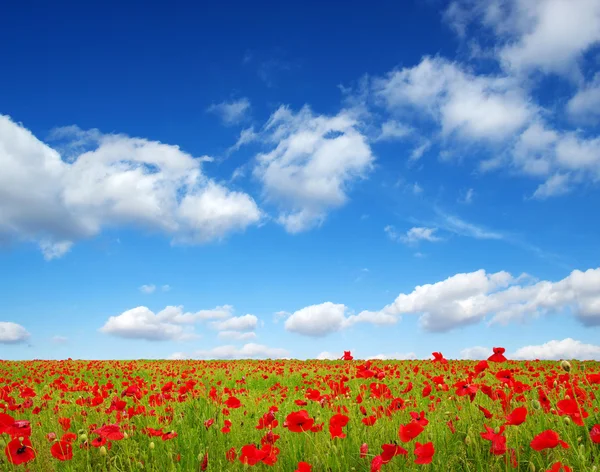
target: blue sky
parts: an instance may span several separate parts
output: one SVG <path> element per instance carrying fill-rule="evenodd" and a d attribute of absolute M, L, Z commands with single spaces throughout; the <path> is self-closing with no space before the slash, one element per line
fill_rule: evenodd
<path fill-rule="evenodd" d="M 0 93 L 0 357 L 8 359 L 53 358 L 164 358 L 337 357 L 350 348 L 357 357 L 428 358 L 433 350 L 454 358 L 486 356 L 493 346 L 504 346 L 514 358 L 600 358 L 600 220 L 597 215 L 600 204 L 600 0 L 434 0 L 407 2 L 346 2 L 343 7 L 314 2 L 245 4 L 233 2 L 207 8 L 187 2 L 158 5 L 62 2 L 51 7 L 10 4 L 0 19 L 1 62 Z"/>

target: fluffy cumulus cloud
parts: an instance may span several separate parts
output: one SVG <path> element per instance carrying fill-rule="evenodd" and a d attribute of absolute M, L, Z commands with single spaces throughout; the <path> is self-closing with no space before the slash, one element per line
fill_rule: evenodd
<path fill-rule="evenodd" d="M 567 338 L 562 340 L 553 340 L 541 345 L 532 345 L 523 347 L 517 350 L 511 357 L 517 359 L 532 359 L 551 360 L 568 359 L 591 360 L 600 360 L 600 345 L 588 344 L 582 342 L 571 338 Z"/>
<path fill-rule="evenodd" d="M 528 100 L 526 94 L 517 81 L 506 76 L 483 76 L 474 74 L 455 63 L 439 57 L 425 57 L 418 65 L 392 71 L 384 77 L 376 78 L 373 83 L 374 92 L 388 110 L 397 114 L 414 110 L 428 116 L 440 126 L 442 134 L 446 136 L 453 135 L 467 139 L 498 141 L 503 139 L 524 127 L 527 122 L 535 113 L 535 108 Z"/>
<path fill-rule="evenodd" d="M 270 118 L 263 130 L 261 139 L 273 149 L 258 155 L 254 175 L 261 181 L 266 199 L 279 206 L 278 221 L 291 233 L 301 232 L 322 224 L 330 210 L 342 206 L 348 199 L 349 188 L 353 182 L 365 176 L 372 167 L 374 157 L 366 138 L 360 131 L 359 124 L 351 113 L 343 111 L 334 116 L 315 115 L 307 106 L 296 113 L 286 107 L 280 107 Z"/>
<path fill-rule="evenodd" d="M 169 340 L 182 341 L 194 339 L 198 337 L 194 330 L 194 325 L 206 321 L 211 321 L 214 328 L 218 330 L 237 331 L 247 331 L 251 325 L 256 327 L 256 317 L 249 315 L 245 317 L 232 317 L 233 309 L 229 304 L 208 310 L 202 310 L 195 312 L 185 312 L 182 306 L 169 306 L 157 313 L 144 306 L 140 306 L 126 311 L 117 316 L 111 316 L 100 330 L 103 333 L 119 337 L 133 339 L 143 339 L 151 341 L 165 341 Z M 225 324 L 231 320 L 231 325 Z"/>
<path fill-rule="evenodd" d="M 525 274 L 515 277 L 507 272 L 486 273 L 483 269 L 474 272 L 457 274 L 435 283 L 417 286 L 412 292 L 400 294 L 392 303 L 377 311 L 362 311 L 356 314 L 349 314 L 346 306 L 329 302 L 306 307 L 292 314 L 286 321 L 285 327 L 289 331 L 309 336 L 324 336 L 360 323 L 368 323 L 378 325 L 396 324 L 402 315 L 418 315 L 422 329 L 432 332 L 445 332 L 465 326 L 479 323 L 486 320 L 491 324 L 505 324 L 551 313 L 560 313 L 573 316 L 585 326 L 600 326 L 600 268 L 584 271 L 576 270 L 558 282 L 545 281 L 535 281 Z M 464 351 L 463 356 L 468 357 L 469 351 Z"/>
<path fill-rule="evenodd" d="M 274 348 L 259 344 L 253 343 L 247 343 L 241 347 L 237 347 L 233 345 L 226 345 L 220 346 L 207 350 L 200 350 L 190 354 L 180 353 L 182 352 L 175 353 L 169 358 L 174 359 L 264 359 L 277 359 L 289 357 L 289 352 L 282 348 Z"/>
<path fill-rule="evenodd" d="M 505 324 L 511 321 L 539 316 L 549 313 L 569 312 L 586 326 L 600 325 L 600 269 L 591 269 L 584 272 L 577 270 L 558 282 L 542 281 L 532 283 L 531 278 L 526 276 L 514 277 L 505 271 L 489 274 L 482 270 L 474 272 L 457 274 L 437 283 L 418 286 L 411 293 L 399 295 L 394 302 L 378 312 L 363 312 L 375 319 L 379 316 L 392 319 L 404 314 L 415 314 L 419 316 L 422 327 L 427 331 L 444 332 L 463 326 L 477 323 L 489 317 L 490 323 L 500 323 Z"/>
<path fill-rule="evenodd" d="M 496 40 L 496 53 L 503 67 L 510 71 L 519 72 L 541 71 L 545 73 L 555 73 L 570 76 L 578 69 L 579 62 L 584 54 L 600 42 L 600 4 L 595 0 L 455 0 L 449 4 L 445 17 L 461 36 L 467 35 L 471 27 L 476 28 L 481 25 L 494 35 Z"/>
<path fill-rule="evenodd" d="M 76 240 L 96 235 L 105 227 L 132 225 L 149 230 L 166 233 L 178 242 L 199 243 L 222 238 L 234 231 L 240 231 L 260 221 L 262 214 L 254 200 L 247 194 L 229 189 L 204 176 L 201 165 L 207 158 L 194 158 L 176 146 L 123 135 L 105 135 L 96 130 L 84 131 L 76 127 L 62 128 L 52 135 L 58 140 L 55 149 L 39 140 L 27 129 L 4 115 L 0 117 L 0 237 L 37 242 L 48 260 L 65 254 Z"/>
<path fill-rule="evenodd" d="M 12 322 L 0 322 L 0 344 L 15 344 L 24 342 L 30 337 L 30 333 L 22 326 L 16 323 Z"/>
<path fill-rule="evenodd" d="M 308 336 L 319 337 L 325 336 L 334 332 L 338 331 L 344 327 L 347 321 L 345 313 L 347 309 L 345 305 L 341 304 L 335 304 L 331 302 L 326 302 L 321 304 L 313 305 L 305 307 L 291 314 L 286 320 L 285 325 L 285 329 L 292 332 Z"/>
<path fill-rule="evenodd" d="M 460 351 L 460 358 L 470 360 L 481 360 L 486 359 L 490 357 L 493 351 L 489 348 L 480 346 L 473 346 L 475 347 L 466 348 Z"/>

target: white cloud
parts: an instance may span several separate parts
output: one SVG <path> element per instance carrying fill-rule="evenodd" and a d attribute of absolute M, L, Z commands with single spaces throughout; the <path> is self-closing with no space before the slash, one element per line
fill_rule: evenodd
<path fill-rule="evenodd" d="M 547 179 L 544 183 L 539 185 L 532 196 L 533 198 L 542 200 L 554 196 L 562 195 L 570 191 L 569 182 L 569 174 L 555 174 Z"/>
<path fill-rule="evenodd" d="M 479 21 L 496 35 L 495 50 L 500 61 L 507 70 L 514 72 L 525 72 L 537 70 L 547 73 L 556 73 L 568 76 L 572 76 L 578 72 L 578 64 L 584 53 L 600 41 L 600 5 L 597 0 L 490 0 L 482 2 L 474 0 L 460 0 L 452 2 L 446 13 L 446 18 L 462 36 L 473 21 Z"/>
<path fill-rule="evenodd" d="M 289 352 L 281 348 L 272 348 L 264 345 L 253 343 L 248 343 L 239 348 L 232 345 L 219 346 L 208 350 L 201 350 L 197 351 L 190 356 L 191 358 L 208 359 L 264 359 L 269 358 L 276 359 L 289 357 Z M 177 353 L 179 355 L 185 355 L 182 353 Z"/>
<path fill-rule="evenodd" d="M 441 211 L 437 210 L 438 215 L 440 219 L 437 221 L 437 225 L 446 231 L 459 235 L 479 239 L 487 239 L 498 240 L 506 238 L 500 233 L 463 220 L 455 215 L 447 214 Z"/>
<path fill-rule="evenodd" d="M 516 320 L 522 320 L 528 317 L 536 317 L 549 313 L 571 312 L 584 326 L 600 326 L 600 268 L 584 271 L 575 270 L 568 276 L 558 282 L 542 281 L 528 284 L 529 278 L 524 275 L 516 278 L 505 272 L 487 274 L 484 270 L 468 273 L 457 274 L 437 283 L 418 286 L 411 293 L 399 295 L 393 303 L 376 312 L 362 312 L 368 315 L 360 321 L 368 321 L 369 316 L 378 321 L 387 319 L 391 321 L 404 314 L 415 314 L 419 316 L 421 325 L 426 331 L 443 332 L 463 326 L 480 322 L 490 316 L 490 323 L 504 324 Z"/>
<path fill-rule="evenodd" d="M 171 289 L 170 285 L 166 284 L 164 285 L 162 285 L 161 289 L 163 292 L 167 292 L 171 290 Z"/>
<path fill-rule="evenodd" d="M 12 322 L 0 322 L 0 344 L 15 344 L 19 343 L 24 342 L 30 337 L 30 333 L 22 326 L 16 323 Z"/>
<path fill-rule="evenodd" d="M 308 336 L 319 337 L 325 336 L 343 328 L 346 321 L 345 313 L 346 311 L 346 306 L 342 304 L 335 304 L 330 302 L 326 302 L 321 304 L 308 306 L 293 313 L 285 322 L 285 330 Z"/>
<path fill-rule="evenodd" d="M 600 360 L 600 345 L 586 344 L 571 338 L 567 338 L 562 340 L 553 340 L 541 345 L 532 345 L 523 347 L 517 350 L 511 357 L 515 359 L 530 359 L 553 360 L 568 359 L 591 360 Z"/>
<path fill-rule="evenodd" d="M 486 347 L 478 346 L 467 348 L 460 351 L 460 359 L 477 360 L 481 360 L 489 358 L 493 353 L 492 349 Z"/>
<path fill-rule="evenodd" d="M 434 58 L 426 57 L 417 66 L 392 71 L 386 77 L 375 79 L 373 85 L 376 96 L 380 98 L 389 111 L 398 112 L 414 109 L 429 116 L 438 123 L 444 136 L 454 135 L 471 140 L 483 140 L 500 141 L 524 127 L 528 120 L 535 114 L 536 110 L 516 81 L 506 76 L 478 76 L 464 70 L 457 64 L 438 57 Z"/>
<path fill-rule="evenodd" d="M 242 121 L 247 115 L 250 110 L 251 105 L 249 100 L 244 97 L 237 100 L 225 101 L 217 104 L 213 104 L 206 110 L 219 116 L 225 125 L 233 125 Z"/>
<path fill-rule="evenodd" d="M 469 188 L 466 192 L 463 197 L 459 198 L 458 202 L 466 204 L 470 204 L 473 202 L 473 198 L 475 194 L 473 188 Z"/>
<path fill-rule="evenodd" d="M 153 341 L 163 341 L 170 340 L 183 341 L 197 338 L 192 325 L 204 321 L 230 318 L 234 309 L 227 304 L 210 310 L 201 310 L 197 312 L 184 312 L 182 306 L 168 306 L 156 314 L 144 305 L 128 310 L 117 316 L 111 316 L 100 330 L 103 333 L 125 338 L 136 339 L 143 339 Z"/>
<path fill-rule="evenodd" d="M 220 331 L 251 331 L 255 329 L 258 323 L 258 319 L 255 315 L 248 314 L 238 317 L 234 317 L 227 319 L 223 321 L 213 323 L 213 327 Z"/>
<path fill-rule="evenodd" d="M 431 146 L 431 141 L 427 141 L 417 147 L 411 152 L 410 157 L 409 156 L 410 161 L 416 161 L 420 159 L 424 154 Z"/>
<path fill-rule="evenodd" d="M 597 73 L 592 82 L 579 89 L 575 95 L 571 98 L 567 104 L 567 111 L 573 118 L 584 121 L 589 120 L 597 121 L 600 117 L 600 73 Z"/>
<path fill-rule="evenodd" d="M 246 341 L 254 339 L 257 337 L 256 333 L 251 331 L 250 332 L 230 331 L 222 331 L 218 333 L 218 337 L 222 339 L 228 339 L 238 341 Z"/>
<path fill-rule="evenodd" d="M 414 244 L 423 241 L 436 242 L 441 241 L 441 238 L 434 235 L 438 228 L 417 227 L 413 227 L 408 230 L 404 236 L 403 234 L 400 238 L 404 243 L 409 244 Z"/>
<path fill-rule="evenodd" d="M 97 235 L 106 226 L 135 226 L 169 234 L 177 241 L 199 243 L 222 238 L 233 231 L 240 231 L 260 221 L 262 214 L 253 199 L 247 194 L 230 190 L 204 176 L 200 167 L 205 158 L 195 158 L 172 145 L 121 135 L 103 135 L 98 130 L 84 131 L 74 126 L 55 131 L 64 139 L 73 139 L 79 152 L 65 161 L 58 152 L 40 141 L 29 131 L 6 116 L 0 114 L 0 190 L 0 235 L 11 239 L 37 241 L 47 259 L 59 257 L 67 252 L 76 240 Z"/>
<path fill-rule="evenodd" d="M 316 358 L 318 360 L 338 360 L 342 357 L 343 353 L 333 353 L 326 351 L 322 351 L 324 352 L 319 353 Z"/>
<path fill-rule="evenodd" d="M 376 139 L 376 141 L 391 141 L 403 139 L 413 132 L 415 130 L 409 126 L 395 120 L 389 120 L 381 124 L 381 131 L 379 135 Z"/>
<path fill-rule="evenodd" d="M 68 342 L 68 338 L 64 336 L 56 335 L 52 337 L 52 342 L 58 344 L 64 344 Z"/>
<path fill-rule="evenodd" d="M 254 131 L 254 127 L 250 127 L 242 130 L 235 144 L 228 149 L 229 153 L 239 150 L 243 146 L 255 141 L 259 139 L 259 134 Z"/>
<path fill-rule="evenodd" d="M 374 158 L 366 138 L 358 129 L 359 124 L 348 112 L 342 112 L 335 116 L 314 115 L 307 106 L 296 113 L 285 107 L 280 107 L 270 118 L 264 129 L 263 136 L 265 143 L 275 146 L 271 151 L 258 155 L 254 175 L 262 181 L 265 198 L 279 206 L 278 220 L 291 234 L 304 231 L 321 224 L 330 210 L 341 206 L 348 200 L 347 191 L 352 182 L 365 176 L 372 166 Z"/>
<path fill-rule="evenodd" d="M 149 294 L 153 293 L 156 289 L 156 286 L 152 284 L 145 284 L 141 286 L 140 285 L 139 289 L 142 293 Z"/>
<path fill-rule="evenodd" d="M 380 354 L 368 357 L 366 359 L 379 360 L 413 360 L 417 359 L 417 355 L 413 352 L 409 352 L 407 353 L 400 353 L 384 354 Z"/>

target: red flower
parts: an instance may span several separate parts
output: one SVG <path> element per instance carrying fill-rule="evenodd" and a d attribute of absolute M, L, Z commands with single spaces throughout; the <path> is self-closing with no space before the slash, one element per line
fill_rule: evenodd
<path fill-rule="evenodd" d="M 329 423 L 329 429 L 331 438 L 339 437 L 340 438 L 344 438 L 347 436 L 343 433 L 342 428 L 346 426 L 349 421 L 349 417 L 345 415 L 341 414 L 337 414 L 332 416 Z"/>
<path fill-rule="evenodd" d="M 441 352 L 433 352 L 432 354 L 434 357 L 433 362 L 439 362 L 443 364 L 447 364 L 448 363 L 447 358 L 446 360 Z"/>
<path fill-rule="evenodd" d="M 208 466 L 208 450 L 203 456 L 200 465 L 200 470 L 202 471 L 206 471 Z"/>
<path fill-rule="evenodd" d="M 61 440 L 54 443 L 51 447 L 51 453 L 53 457 L 61 461 L 67 461 L 73 459 L 73 452 L 71 443 L 66 441 Z"/>
<path fill-rule="evenodd" d="M 406 425 L 400 425 L 399 432 L 399 437 L 402 442 L 406 443 L 417 437 L 424 429 L 419 423 L 411 422 Z"/>
<path fill-rule="evenodd" d="M 425 418 L 425 413 L 426 412 L 422 411 L 420 413 L 416 412 L 411 412 L 409 413 L 412 419 L 411 421 L 419 424 L 424 427 L 428 425 L 429 421 Z"/>
<path fill-rule="evenodd" d="M 539 451 L 550 448 L 554 448 L 560 444 L 563 448 L 568 449 L 569 445 L 565 442 L 560 439 L 559 434 L 552 430 L 547 430 L 534 437 L 530 444 L 530 445 L 534 450 Z"/>
<path fill-rule="evenodd" d="M 239 399 L 233 396 L 230 396 L 225 402 L 228 408 L 232 409 L 236 409 L 241 407 L 241 403 Z"/>
<path fill-rule="evenodd" d="M 16 420 L 12 424 L 5 428 L 5 432 L 13 438 L 20 437 L 31 437 L 31 423 L 27 420 Z"/>
<path fill-rule="evenodd" d="M 363 443 L 360 447 L 360 459 L 365 458 L 368 453 L 368 445 L 367 443 Z"/>
<path fill-rule="evenodd" d="M 414 462 L 417 464 L 428 464 L 432 462 L 432 458 L 435 452 L 435 450 L 432 441 L 425 444 L 421 444 L 417 441 L 415 445 L 414 454 L 418 457 Z"/>
<path fill-rule="evenodd" d="M 35 459 L 35 452 L 32 447 L 31 441 L 26 437 L 22 441 L 18 438 L 13 439 L 6 445 L 5 452 L 9 462 L 15 465 L 25 464 Z"/>
<path fill-rule="evenodd" d="M 256 464 L 266 457 L 265 452 L 259 449 L 253 444 L 249 445 L 246 445 L 242 447 L 239 459 L 242 464 L 246 464 L 252 466 Z"/>
<path fill-rule="evenodd" d="M 9 415 L 4 413 L 0 413 L 0 434 L 7 432 L 9 427 L 12 426 L 12 425 L 15 421 L 13 417 Z"/>
<path fill-rule="evenodd" d="M 546 472 L 572 472 L 572 469 L 566 465 L 562 464 L 559 460 L 559 462 L 554 463 L 552 467 Z"/>
<path fill-rule="evenodd" d="M 312 467 L 309 463 L 305 462 L 299 462 L 297 468 L 294 472 L 310 472 L 312 471 Z"/>
<path fill-rule="evenodd" d="M 105 425 L 93 431 L 94 433 L 98 434 L 102 437 L 112 441 L 113 440 L 120 440 L 124 438 L 123 434 L 120 430 L 120 426 L 116 424 L 109 425 Z"/>
<path fill-rule="evenodd" d="M 516 407 L 507 417 L 507 425 L 512 425 L 517 426 L 521 424 L 525 421 L 527 415 L 527 411 L 526 407 Z"/>
<path fill-rule="evenodd" d="M 70 429 L 71 423 L 71 419 L 69 418 L 62 417 L 58 419 L 58 421 L 64 432 Z"/>
<path fill-rule="evenodd" d="M 231 447 L 226 453 L 226 457 L 228 461 L 233 462 L 235 461 L 237 453 L 235 447 Z"/>
<path fill-rule="evenodd" d="M 306 410 L 302 410 L 290 413 L 286 418 L 284 423 L 284 427 L 286 427 L 292 432 L 303 432 L 307 431 L 311 429 L 314 423 L 314 419 L 310 417 Z"/>
<path fill-rule="evenodd" d="M 487 361 L 496 362 L 504 362 L 508 359 L 503 355 L 505 351 L 505 348 L 499 347 L 495 347 L 494 346 L 493 351 L 494 354 L 489 357 Z"/>
<path fill-rule="evenodd" d="M 381 453 L 382 463 L 384 464 L 390 462 L 392 458 L 398 455 L 407 455 L 408 451 L 400 446 L 395 444 L 384 444 L 381 446 L 383 452 Z"/>
<path fill-rule="evenodd" d="M 372 415 L 362 419 L 361 422 L 367 426 L 373 426 L 375 423 L 377 419 L 377 417 L 373 415 Z"/>
<path fill-rule="evenodd" d="M 353 356 L 351 355 L 351 351 L 344 351 L 344 355 L 340 358 L 343 360 L 353 360 Z"/>
<path fill-rule="evenodd" d="M 485 408 L 481 406 L 478 406 L 479 410 L 483 412 L 485 418 L 487 419 L 491 419 L 493 416 L 491 412 Z"/>
<path fill-rule="evenodd" d="M 379 472 L 381 469 L 383 462 L 382 456 L 380 455 L 374 457 L 371 463 L 371 467 L 370 472 Z"/>
<path fill-rule="evenodd" d="M 591 440 L 595 443 L 600 444 L 600 424 L 596 424 L 591 428 L 590 432 L 590 436 Z"/>
<path fill-rule="evenodd" d="M 215 421 L 213 418 L 211 418 L 205 421 L 204 420 L 204 425 L 206 429 L 210 428 Z"/>

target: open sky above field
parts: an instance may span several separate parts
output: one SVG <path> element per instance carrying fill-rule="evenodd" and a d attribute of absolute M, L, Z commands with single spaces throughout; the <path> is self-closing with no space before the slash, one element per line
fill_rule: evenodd
<path fill-rule="evenodd" d="M 600 0 L 521 0 L 383 1 L 371 2 L 219 2 L 210 6 L 188 2 L 111 2 L 5 3 L 0 14 L 0 358 L 52 358 L 186 358 L 339 357 L 345 348 L 358 357 L 424 358 L 439 350 L 448 358 L 488 356 L 493 346 L 506 346 L 509 358 L 600 358 Z"/>

